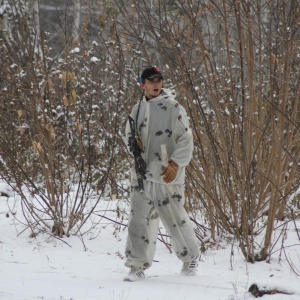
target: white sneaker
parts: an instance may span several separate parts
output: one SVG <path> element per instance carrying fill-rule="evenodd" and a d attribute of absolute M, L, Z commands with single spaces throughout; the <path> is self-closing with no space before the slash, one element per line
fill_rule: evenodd
<path fill-rule="evenodd" d="M 128 281 L 132 282 L 141 280 L 145 278 L 144 270 L 141 268 L 139 268 L 131 267 L 131 269 L 129 273 L 124 279 L 124 281 Z"/>
<path fill-rule="evenodd" d="M 198 264 L 200 256 L 199 253 L 197 256 L 193 258 L 190 262 L 184 262 L 180 274 L 186 276 L 192 276 L 196 275 L 197 271 Z"/>

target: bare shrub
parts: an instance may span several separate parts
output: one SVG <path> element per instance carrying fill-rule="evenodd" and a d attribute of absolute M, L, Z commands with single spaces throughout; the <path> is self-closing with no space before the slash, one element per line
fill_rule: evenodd
<path fill-rule="evenodd" d="M 14 29 L 18 38 L 14 39 L 3 38 L 0 45 L 1 61 L 1 87 L 0 104 L 2 109 L 0 117 L 1 129 L 0 140 L 0 169 L 1 177 L 8 181 L 20 196 L 24 214 L 32 230 L 51 229 L 54 235 L 62 236 L 78 232 L 85 223 L 101 199 L 125 192 L 116 184 L 127 178 L 120 166 L 125 166 L 124 157 L 126 151 L 121 134 L 126 117 L 121 113 L 130 99 L 128 86 L 132 86 L 132 69 L 122 59 L 122 49 L 116 36 L 113 36 L 103 44 L 89 43 L 82 37 L 82 47 L 79 43 L 67 45 L 61 58 L 53 59 L 47 41 L 48 36 L 42 34 L 39 44 L 42 51 L 38 57 L 34 53 L 34 44 L 26 23 L 19 26 L 22 22 L 17 22 Z M 14 44 L 16 51 L 11 51 Z M 21 19 L 23 14 L 16 15 Z"/>
<path fill-rule="evenodd" d="M 192 1 L 154 1 L 150 2 L 138 0 L 129 8 L 124 1 L 118 1 L 118 6 L 124 18 L 133 20 L 126 26 L 120 24 L 120 34 L 127 40 L 135 40 L 137 48 L 142 49 L 144 58 L 148 64 L 165 64 L 165 71 L 179 92 L 180 101 L 188 110 L 195 136 L 195 148 L 194 159 L 189 170 L 189 181 L 187 185 L 190 208 L 204 211 L 211 227 L 213 237 L 224 232 L 232 234 L 238 241 L 245 258 L 251 262 L 268 259 L 272 243 L 272 234 L 276 220 L 281 220 L 290 214 L 289 198 L 299 185 L 299 159 L 300 155 L 299 138 L 299 58 L 297 54 L 299 47 L 299 6 L 297 1 L 286 2 L 278 1 L 216 1 L 212 2 Z M 264 230 L 264 239 L 261 244 L 255 237 Z"/>

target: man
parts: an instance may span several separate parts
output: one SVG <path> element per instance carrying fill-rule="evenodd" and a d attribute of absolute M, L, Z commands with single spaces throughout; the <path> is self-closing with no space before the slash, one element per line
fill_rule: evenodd
<path fill-rule="evenodd" d="M 199 258 L 199 247 L 192 224 L 183 206 L 184 202 L 184 191 L 185 169 L 192 157 L 193 147 L 192 135 L 185 110 L 175 99 L 175 93 L 168 90 L 163 89 L 163 77 L 161 71 L 155 67 L 149 67 L 143 71 L 140 80 L 140 86 L 144 92 L 144 97 L 132 108 L 131 117 L 135 122 L 138 138 L 137 143 L 147 168 L 144 184 L 144 190 L 140 190 L 134 165 L 131 170 L 131 209 L 128 227 L 128 234 L 125 253 L 127 258 L 125 265 L 130 268 L 129 275 L 124 278 L 125 281 L 135 281 L 145 278 L 144 270 L 148 269 L 152 264 L 155 251 L 160 219 L 171 237 L 172 245 L 178 258 L 183 262 L 181 275 L 195 275 Z M 126 135 L 127 143 L 131 136 L 129 121 L 126 126 Z"/>

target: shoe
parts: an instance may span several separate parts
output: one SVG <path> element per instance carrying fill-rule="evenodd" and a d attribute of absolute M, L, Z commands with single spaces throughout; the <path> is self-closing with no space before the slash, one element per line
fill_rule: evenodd
<path fill-rule="evenodd" d="M 131 269 L 129 273 L 124 279 L 124 281 L 128 281 L 133 282 L 141 280 L 145 278 L 144 270 L 141 268 L 139 268 L 131 267 Z"/>
<path fill-rule="evenodd" d="M 196 275 L 197 271 L 198 263 L 200 257 L 199 253 L 197 256 L 193 258 L 190 262 L 184 262 L 180 274 L 186 276 L 192 276 Z"/>

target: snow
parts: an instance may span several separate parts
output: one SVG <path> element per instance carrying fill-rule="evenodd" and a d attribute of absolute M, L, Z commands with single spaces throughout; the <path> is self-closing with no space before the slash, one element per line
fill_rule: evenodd
<path fill-rule="evenodd" d="M 279 251 L 274 253 L 270 263 L 264 262 L 252 264 L 246 263 L 238 248 L 221 239 L 210 246 L 205 253 L 201 255 L 198 273 L 196 277 L 185 277 L 178 274 L 182 264 L 176 257 L 174 253 L 170 253 L 163 243 L 158 242 L 155 260 L 152 267 L 146 271 L 146 280 L 132 283 L 122 281 L 128 270 L 124 265 L 124 251 L 127 232 L 126 227 L 110 222 L 105 218 L 101 218 L 95 214 L 87 226 L 98 224 L 83 236 L 72 236 L 61 239 L 53 237 L 50 232 L 40 233 L 35 238 L 30 237 L 30 230 L 26 227 L 18 199 L 6 185 L 0 183 L 0 226 L 1 230 L 0 239 L 0 299 L 11 300 L 33 300 L 37 299 L 54 300 L 102 300 L 183 300 L 187 299 L 224 300 L 255 299 L 248 291 L 251 284 L 255 283 L 262 289 L 275 289 L 290 293 L 293 295 L 278 294 L 266 295 L 261 299 L 282 300 L 288 299 L 293 300 L 300 299 L 300 289 L 299 278 L 292 270 L 285 257 L 287 257 L 299 274 L 300 267 L 299 242 L 294 226 L 289 226 L 289 233 L 286 240 L 285 255 Z M 119 206 L 128 210 L 128 202 L 122 199 L 111 201 L 103 200 L 97 208 L 97 212 L 107 211 L 106 217 L 117 220 L 115 209 Z"/>
<path fill-rule="evenodd" d="M 78 53 L 80 52 L 80 48 L 78 47 L 76 47 L 70 51 L 71 54 Z"/>
<path fill-rule="evenodd" d="M 96 62 L 100 61 L 101 60 L 94 56 L 92 57 L 91 57 L 90 61 L 95 63 Z"/>

